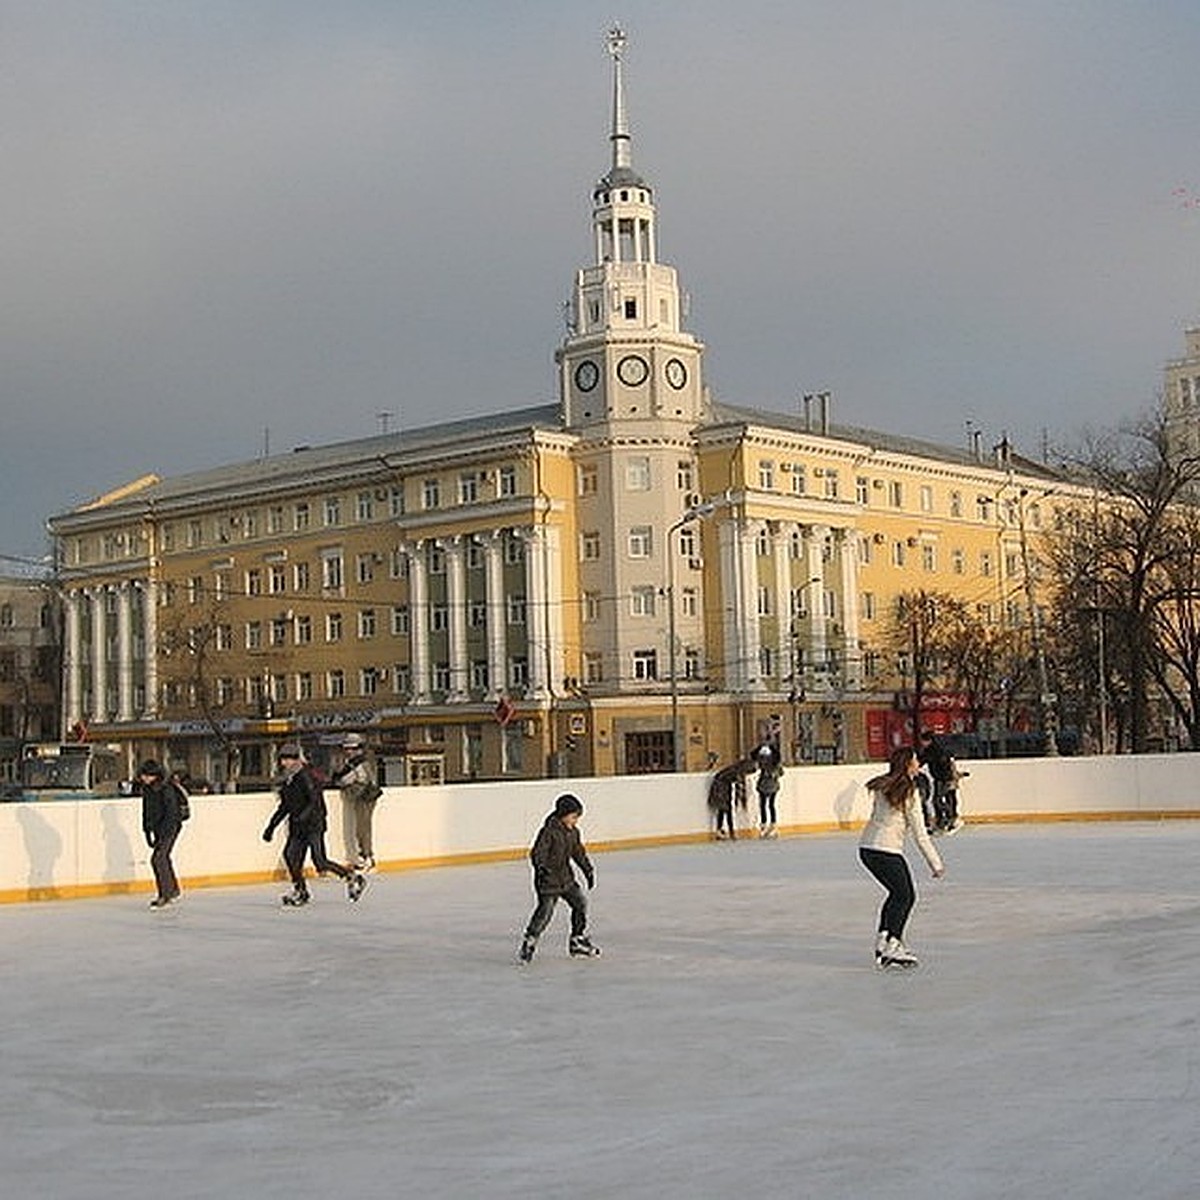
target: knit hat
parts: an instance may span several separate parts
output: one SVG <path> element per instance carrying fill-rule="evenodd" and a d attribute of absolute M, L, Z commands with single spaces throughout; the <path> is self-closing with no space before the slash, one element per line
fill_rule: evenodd
<path fill-rule="evenodd" d="M 279 759 L 294 759 L 301 760 L 303 756 L 299 745 L 292 743 L 282 745 L 278 754 Z"/>
<path fill-rule="evenodd" d="M 561 817 L 573 813 L 582 813 L 583 805 L 577 797 L 569 792 L 559 796 L 555 804 L 555 815 Z"/>
<path fill-rule="evenodd" d="M 138 769 L 138 776 L 146 776 L 155 777 L 160 779 L 165 778 L 165 771 L 162 765 L 157 761 L 152 759 L 148 759 L 143 762 Z"/>

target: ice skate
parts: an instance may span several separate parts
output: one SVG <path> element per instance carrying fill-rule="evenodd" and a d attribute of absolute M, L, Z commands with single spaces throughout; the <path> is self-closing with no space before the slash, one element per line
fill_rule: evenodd
<path fill-rule="evenodd" d="M 537 939 L 528 935 L 524 937 L 518 951 L 518 958 L 520 962 L 526 964 L 532 961 L 536 947 Z"/>
<path fill-rule="evenodd" d="M 294 907 L 299 907 L 308 904 L 310 897 L 306 888 L 294 888 L 292 892 L 284 895 L 282 899 L 283 906 Z"/>
<path fill-rule="evenodd" d="M 878 968 L 883 966 L 883 959 L 889 938 L 889 935 L 884 931 L 880 931 L 877 936 L 875 947 L 874 956 L 875 963 Z"/>
<path fill-rule="evenodd" d="M 367 887 L 367 877 L 360 871 L 354 871 L 346 881 L 348 899 L 352 902 L 357 902 Z"/>
<path fill-rule="evenodd" d="M 944 831 L 947 836 L 952 835 L 959 831 L 966 822 L 960 817 L 956 817 L 954 820 Z"/>
<path fill-rule="evenodd" d="M 769 840 L 778 838 L 777 830 L 775 824 L 771 823 L 766 826 L 762 836 Z"/>
<path fill-rule="evenodd" d="M 590 957 L 599 956 L 601 952 L 599 948 L 594 945 L 586 935 L 572 936 L 569 943 L 569 952 L 572 957 Z"/>
<path fill-rule="evenodd" d="M 920 961 L 904 944 L 899 938 L 889 937 L 884 946 L 879 961 L 880 966 L 884 968 L 898 968 L 905 969 L 917 967 Z"/>

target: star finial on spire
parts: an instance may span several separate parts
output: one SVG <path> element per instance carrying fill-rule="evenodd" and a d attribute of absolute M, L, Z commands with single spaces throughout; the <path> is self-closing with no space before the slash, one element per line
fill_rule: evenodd
<path fill-rule="evenodd" d="M 626 43 L 626 36 L 619 24 L 615 24 L 607 33 L 607 45 L 609 53 L 613 58 L 618 60 L 622 57 Z"/>

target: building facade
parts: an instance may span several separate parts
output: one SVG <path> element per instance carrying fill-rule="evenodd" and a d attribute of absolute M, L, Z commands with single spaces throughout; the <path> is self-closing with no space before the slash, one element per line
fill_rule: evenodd
<path fill-rule="evenodd" d="M 60 612 L 54 590 L 43 582 L 14 576 L 0 576 L 0 785 L 16 782 L 22 749 L 25 743 L 57 739 L 59 727 Z"/>
<path fill-rule="evenodd" d="M 775 731 L 794 760 L 875 758 L 894 740 L 906 665 L 888 644 L 887 625 L 898 595 L 921 587 L 956 594 L 985 622 L 1021 624 L 1027 617 L 1024 565 L 1065 484 L 1017 456 L 943 447 L 833 423 L 828 393 L 810 398 L 792 415 L 720 402 L 705 384 L 704 345 L 686 329 L 677 271 L 660 260 L 654 189 L 632 166 L 620 31 L 612 32 L 613 101 L 609 169 L 592 190 L 592 261 L 575 272 L 567 333 L 556 352 L 560 393 L 555 403 L 285 454 L 172 479 L 148 476 L 53 520 L 64 606 L 63 726 L 124 747 L 130 766 L 143 753 L 163 756 L 220 785 L 258 787 L 270 773 L 277 743 L 300 737 L 317 759 L 348 730 L 366 732 L 396 782 L 707 769 Z"/>

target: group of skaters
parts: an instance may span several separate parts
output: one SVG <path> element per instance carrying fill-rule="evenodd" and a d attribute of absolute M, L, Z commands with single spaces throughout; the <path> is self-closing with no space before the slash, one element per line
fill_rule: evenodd
<path fill-rule="evenodd" d="M 281 900 L 285 907 L 303 907 L 311 898 L 303 867 L 309 858 L 316 872 L 332 874 L 345 882 L 349 901 L 357 902 L 367 887 L 367 872 L 374 870 L 373 819 L 375 805 L 382 793 L 361 736 L 351 733 L 342 741 L 343 761 L 332 773 L 331 782 L 339 788 L 350 817 L 349 838 L 355 858 L 349 865 L 330 860 L 325 844 L 328 817 L 323 781 L 306 761 L 299 744 L 284 744 L 277 755 L 280 772 L 276 785 L 278 804 L 262 833 L 263 841 L 270 843 L 277 828 L 286 821 L 288 831 L 282 855 L 293 887 Z M 169 771 L 154 759 L 141 763 L 137 777 L 142 800 L 142 827 L 151 852 L 150 864 L 156 881 L 156 894 L 149 907 L 160 910 L 176 902 L 182 894 L 170 855 L 190 812 L 187 775 Z"/>
<path fill-rule="evenodd" d="M 736 840 L 735 808 L 744 814 L 748 807 L 747 778 L 756 773 L 755 788 L 758 800 L 760 838 L 771 839 L 777 837 L 777 820 L 776 801 L 784 768 L 778 743 L 769 739 L 763 741 L 748 758 L 738 760 L 718 770 L 710 783 L 708 801 L 715 818 L 715 839 L 720 840 Z"/>
<path fill-rule="evenodd" d="M 919 961 L 904 942 L 904 932 L 917 895 L 904 849 L 910 836 L 936 879 L 946 870 L 931 833 L 936 829 L 951 833 L 961 822 L 956 811 L 957 766 L 933 734 L 922 730 L 918 748 L 903 746 L 892 751 L 887 771 L 866 781 L 873 808 L 859 838 L 859 860 L 887 892 L 878 918 L 874 957 L 879 968 L 911 968 Z M 287 838 L 283 853 L 293 890 L 282 898 L 284 905 L 297 908 L 310 902 L 303 866 L 308 858 L 317 872 L 332 874 L 345 881 L 349 901 L 358 901 L 367 886 L 367 871 L 375 866 L 371 832 L 373 807 L 381 793 L 360 736 L 351 734 L 343 742 L 344 759 L 331 777 L 353 809 L 351 826 L 357 859 L 347 866 L 330 860 L 325 849 L 327 814 L 321 781 L 305 762 L 300 745 L 284 744 L 279 753 L 278 804 L 261 836 L 269 843 L 279 825 L 287 821 Z M 587 933 L 588 903 L 575 869 L 591 891 L 597 879 L 578 827 L 584 806 L 575 794 L 563 793 L 545 819 L 530 849 L 536 903 L 518 949 L 519 962 L 529 964 L 561 898 L 570 910 L 568 953 L 573 957 L 595 957 L 601 953 Z M 139 769 L 145 831 L 158 890 L 150 907 L 161 908 L 176 902 L 181 892 L 171 862 L 171 851 L 189 814 L 186 780 L 149 759 Z M 784 767 L 778 745 L 768 739 L 749 756 L 715 772 L 708 799 L 716 815 L 718 837 L 736 838 L 733 807 L 746 805 L 746 779 L 756 772 L 761 838 L 776 837 L 776 800 Z M 918 779 L 927 767 L 934 781 L 932 812 L 928 817 Z"/>

